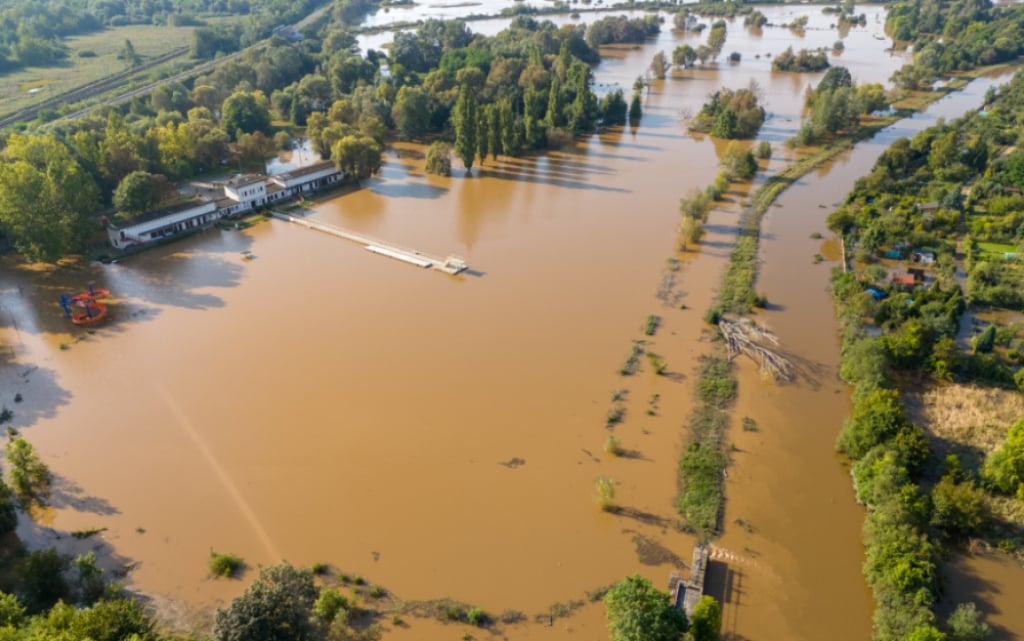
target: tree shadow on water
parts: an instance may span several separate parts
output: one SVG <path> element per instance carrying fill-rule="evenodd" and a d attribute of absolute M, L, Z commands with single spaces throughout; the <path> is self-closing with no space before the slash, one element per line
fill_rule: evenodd
<path fill-rule="evenodd" d="M 5 406 L 13 413 L 9 425 L 14 428 L 20 430 L 33 426 L 40 420 L 55 418 L 60 407 L 70 403 L 73 394 L 56 383 L 56 372 L 52 369 L 12 362 L 0 357 L 0 382 L 4 392 L 0 396 L 0 406 Z"/>
<path fill-rule="evenodd" d="M 47 503 L 55 509 L 72 509 L 79 512 L 107 516 L 120 514 L 120 510 L 111 504 L 105 499 L 87 494 L 82 487 L 72 480 L 59 474 L 54 474 L 52 479 L 49 497 Z"/>

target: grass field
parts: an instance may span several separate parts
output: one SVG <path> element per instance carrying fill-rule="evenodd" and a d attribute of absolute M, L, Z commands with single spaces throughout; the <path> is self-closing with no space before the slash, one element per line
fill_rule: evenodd
<path fill-rule="evenodd" d="M 987 242 L 979 242 L 978 247 L 984 254 L 993 254 L 1000 258 L 1001 258 L 1007 253 L 1014 253 L 1018 250 L 1013 245 Z"/>
<path fill-rule="evenodd" d="M 0 115 L 6 115 L 45 99 L 126 69 L 125 63 L 117 59 L 126 39 L 131 41 L 136 51 L 142 58 L 143 62 L 190 44 L 194 27 L 182 27 L 143 25 L 127 25 L 85 35 L 68 38 L 64 42 L 70 49 L 68 58 L 60 65 L 48 67 L 30 67 L 0 77 Z M 94 57 L 79 57 L 80 52 L 94 52 Z M 32 88 L 39 91 L 29 93 Z"/>

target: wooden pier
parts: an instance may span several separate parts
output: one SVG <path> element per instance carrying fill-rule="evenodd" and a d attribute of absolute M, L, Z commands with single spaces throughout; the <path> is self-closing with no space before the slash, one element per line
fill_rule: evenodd
<path fill-rule="evenodd" d="M 270 210 L 270 215 L 274 218 L 302 226 L 363 245 L 366 250 L 376 254 L 402 261 L 423 268 L 431 268 L 452 275 L 458 274 L 468 269 L 463 259 L 453 255 L 442 258 L 366 237 L 329 224 L 310 220 L 300 216 L 295 216 L 281 212 Z"/>
<path fill-rule="evenodd" d="M 674 572 L 670 575 L 669 584 L 670 597 L 674 606 L 684 611 L 688 618 L 692 616 L 695 608 L 702 598 L 704 591 L 705 578 L 709 556 L 709 552 L 705 546 L 699 545 L 694 547 L 690 570 L 690 577 L 685 581 L 681 580 L 678 572 Z"/>

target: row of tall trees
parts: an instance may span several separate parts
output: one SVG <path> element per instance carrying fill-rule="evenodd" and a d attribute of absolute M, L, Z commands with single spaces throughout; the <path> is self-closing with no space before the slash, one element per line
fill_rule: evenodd
<path fill-rule="evenodd" d="M 491 38 L 471 34 L 461 21 L 428 20 L 409 36 L 401 36 L 389 59 L 374 51 L 356 54 L 354 38 L 337 23 L 296 43 L 274 42 L 271 46 L 252 49 L 187 83 L 167 82 L 151 94 L 74 121 L 50 123 L 47 134 L 26 134 L 12 139 L 2 154 L 8 161 L 0 173 L 0 229 L 29 260 L 51 260 L 80 248 L 95 226 L 90 216 L 111 204 L 127 215 L 174 197 L 165 185 L 228 166 L 241 166 L 291 142 L 289 131 L 302 127 L 317 152 L 364 177 L 380 167 L 380 152 L 390 131 L 410 140 L 441 134 L 467 150 L 467 125 L 455 125 L 473 120 L 475 159 L 490 154 L 515 154 L 563 142 L 574 134 L 592 131 L 605 113 L 609 122 L 621 122 L 621 95 L 613 95 L 600 105 L 593 91 L 590 64 L 599 56 L 586 42 L 584 26 L 563 26 L 519 16 L 505 31 Z M 453 118 L 460 96 L 464 96 L 459 118 Z M 350 5 L 350 0 L 336 0 L 335 5 Z M 26 152 L 39 147 L 47 153 Z"/>

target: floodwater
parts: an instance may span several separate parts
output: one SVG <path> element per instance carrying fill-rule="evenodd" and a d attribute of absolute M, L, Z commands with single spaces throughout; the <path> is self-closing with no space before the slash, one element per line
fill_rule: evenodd
<path fill-rule="evenodd" d="M 737 211 L 749 188 L 733 188 L 727 205 L 712 212 L 700 253 L 676 254 L 677 198 L 712 181 L 724 144 L 687 134 L 681 120 L 718 86 L 743 87 L 754 77 L 764 90 L 771 116 L 761 137 L 776 144 L 796 132 L 805 85 L 821 75 L 772 74 L 764 55 L 801 39 L 782 29 L 749 32 L 735 20 L 725 49 L 743 53 L 740 65 L 682 72 L 652 86 L 639 129 L 603 133 L 560 153 L 494 162 L 448 179 L 422 175 L 422 147 L 401 144 L 390 150 L 381 175 L 316 207 L 314 218 L 432 254 L 462 254 L 472 271 L 453 278 L 371 254 L 347 241 L 273 220 L 244 231 L 213 230 L 113 265 L 54 270 L 18 268 L 8 261 L 0 275 L 0 399 L 57 476 L 52 509 L 19 527 L 27 540 L 78 550 L 96 546 L 108 568 L 129 567 L 128 586 L 185 608 L 200 609 L 227 602 L 254 576 L 253 568 L 283 560 L 361 574 L 403 599 L 457 598 L 495 614 L 516 609 L 531 618 L 639 570 L 660 586 L 694 543 L 674 526 L 675 471 L 698 357 L 708 349 L 700 316 L 710 303 L 735 237 Z M 746 376 L 740 410 L 764 424 L 760 432 L 737 434 L 736 464 L 731 468 L 726 533 L 714 555 L 730 633 L 752 639 L 812 638 L 863 639 L 869 635 L 869 599 L 860 573 L 859 510 L 831 452 L 834 434 L 847 410 L 846 393 L 834 378 L 832 312 L 823 292 L 827 266 L 806 264 L 783 276 L 771 270 L 804 251 L 817 252 L 804 230 L 785 234 L 773 213 L 765 246 L 764 289 L 779 306 L 766 319 L 788 346 L 805 351 L 823 382 L 774 389 Z M 868 6 L 868 27 L 850 30 L 840 59 L 860 81 L 883 81 L 903 62 L 870 34 L 881 29 L 881 9 Z M 657 51 L 700 38 L 666 31 L 648 46 L 615 49 L 594 72 L 599 85 L 629 87 Z M 88 281 L 113 291 L 112 320 L 92 333 L 74 330 L 60 316 L 58 293 L 80 291 Z M 605 637 L 602 607 L 588 603 L 572 617 L 513 627 L 513 638 Z M 616 374 L 636 338 L 667 363 L 669 376 Z M 205 570 L 210 549 L 239 553 L 250 567 L 239 582 L 210 579 Z M 843 163 L 808 180 L 812 203 L 838 201 L 849 187 L 813 185 L 835 174 L 857 176 L 863 168 Z M 615 429 L 628 456 L 605 456 L 606 417 L 620 388 L 626 417 Z M 593 501 L 598 474 L 614 479 L 620 512 L 601 513 Z M 414 619 L 394 638 L 448 639 L 451 628 Z M 805 46 L 828 45 L 838 37 L 814 7 Z M 772 22 L 788 22 L 799 9 L 766 8 Z M 641 333 L 649 313 L 663 317 L 655 337 Z M 91 540 L 71 541 L 69 531 L 107 528 Z M 751 523 L 751 533 L 732 527 L 736 517 Z M 812 312 L 795 296 L 816 295 Z"/>
<path fill-rule="evenodd" d="M 801 371 L 798 383 L 780 387 L 761 381 L 753 366 L 742 367 L 737 415 L 754 417 L 759 429 L 755 432 L 733 431 L 737 450 L 727 486 L 726 533 L 718 543 L 741 558 L 721 571 L 727 584 L 739 584 L 734 601 L 749 607 L 733 608 L 725 623 L 740 637 L 755 638 L 759 629 L 785 630 L 779 638 L 821 638 L 833 617 L 843 613 L 861 638 L 869 637 L 870 596 L 863 582 L 841 580 L 860 569 L 862 511 L 836 508 L 852 502 L 851 482 L 847 469 L 833 453 L 837 434 L 850 408 L 850 389 L 838 378 L 838 331 L 828 285 L 831 268 L 839 263 L 833 240 L 811 240 L 813 231 L 828 235 L 824 219 L 852 188 L 855 179 L 869 172 L 878 156 L 898 137 L 909 136 L 934 124 L 938 118 L 952 119 L 981 104 L 987 88 L 1009 79 L 1009 74 L 974 81 L 963 91 L 933 104 L 927 111 L 900 122 L 818 172 L 808 175 L 785 191 L 764 219 L 758 291 L 767 294 L 771 306 L 760 318 L 778 337 Z M 1005 560 L 988 560 L 984 566 L 971 559 L 954 562 L 954 573 L 976 572 L 987 577 L 998 566 L 999 581 L 1016 589 L 977 591 L 961 586 L 955 590 L 963 600 L 986 599 L 984 611 L 1000 614 L 997 638 L 1010 639 L 1024 630 L 1015 598 L 1024 586 L 1024 570 Z M 831 258 L 815 265 L 814 254 Z M 777 607 L 781 598 L 788 607 Z"/>

